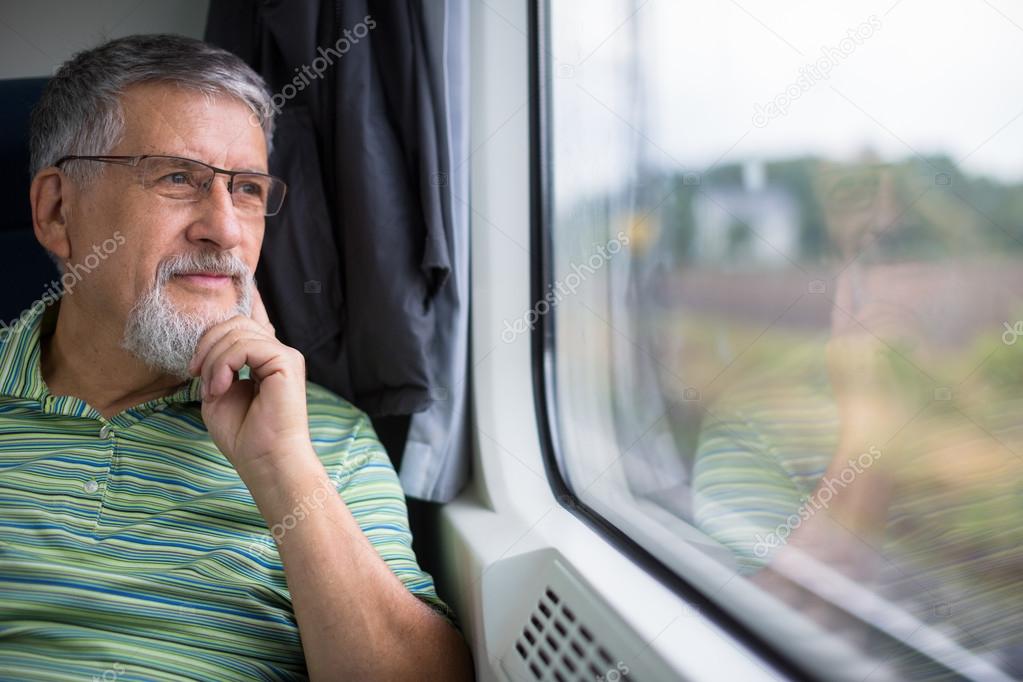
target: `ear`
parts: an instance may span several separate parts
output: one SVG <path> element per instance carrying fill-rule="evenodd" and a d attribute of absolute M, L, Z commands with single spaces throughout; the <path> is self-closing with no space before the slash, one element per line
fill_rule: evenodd
<path fill-rule="evenodd" d="M 71 258 L 71 246 L 68 234 L 68 225 L 70 213 L 70 192 L 72 188 L 67 178 L 56 167 L 49 167 L 39 172 L 32 181 L 30 192 L 30 198 L 35 236 L 41 245 L 64 262 Z"/>

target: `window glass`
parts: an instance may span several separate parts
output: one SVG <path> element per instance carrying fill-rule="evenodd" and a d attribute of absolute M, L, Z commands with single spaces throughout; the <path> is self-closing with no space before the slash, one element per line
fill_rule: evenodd
<path fill-rule="evenodd" d="M 783 646 L 838 654 L 861 662 L 874 679 L 961 675 L 986 679 L 1023 678 L 1023 241 L 1023 89 L 1009 72 L 1023 61 L 1023 9 L 1008 2 L 959 3 L 941 0 L 689 3 L 663 0 L 553 0 L 549 5 L 548 54 L 552 264 L 550 287 L 534 313 L 553 322 L 559 466 L 575 495 L 680 574 Z"/>

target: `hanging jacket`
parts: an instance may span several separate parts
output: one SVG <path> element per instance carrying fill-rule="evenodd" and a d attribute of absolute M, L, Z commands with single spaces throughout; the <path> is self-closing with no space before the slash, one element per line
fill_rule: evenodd
<path fill-rule="evenodd" d="M 257 280 L 282 341 L 304 352 L 310 379 L 333 390 L 373 416 L 410 414 L 428 409 L 436 398 L 430 367 L 430 343 L 438 324 L 434 302 L 451 273 L 451 251 L 441 203 L 447 172 L 439 165 L 446 156 L 439 150 L 432 87 L 415 2 L 368 3 L 364 0 L 270 0 L 256 4 L 243 0 L 211 0 L 205 40 L 236 53 L 262 75 L 280 107 L 269 169 L 288 183 L 288 195 L 281 213 L 268 219 Z"/>

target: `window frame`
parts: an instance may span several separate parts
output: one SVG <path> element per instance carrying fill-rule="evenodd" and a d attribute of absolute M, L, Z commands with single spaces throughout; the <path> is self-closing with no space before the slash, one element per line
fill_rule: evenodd
<path fill-rule="evenodd" d="M 554 313 L 540 316 L 530 332 L 531 371 L 541 455 L 548 481 L 557 502 L 607 541 L 620 553 L 681 598 L 695 605 L 701 612 L 787 678 L 797 680 L 819 680 L 808 669 L 770 644 L 752 629 L 702 592 L 577 496 L 568 484 L 562 470 L 563 454 L 561 450 L 558 423 L 555 360 L 555 317 Z M 553 199 L 550 114 L 552 101 L 549 55 L 549 0 L 536 0 L 528 5 L 529 99 L 530 289 L 530 301 L 534 310 L 554 283 L 553 270 Z"/>

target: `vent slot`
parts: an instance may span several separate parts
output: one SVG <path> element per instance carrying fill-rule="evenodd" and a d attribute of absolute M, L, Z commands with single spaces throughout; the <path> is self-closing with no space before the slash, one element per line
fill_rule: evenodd
<path fill-rule="evenodd" d="M 567 607 L 563 599 L 552 586 L 547 585 L 543 591 L 513 647 L 522 662 L 536 680 L 560 682 L 593 682 L 598 679 L 613 682 L 624 680 L 636 681 L 622 661 L 615 658 L 607 646 L 597 641 L 591 630 L 582 623 L 576 613 Z"/>

